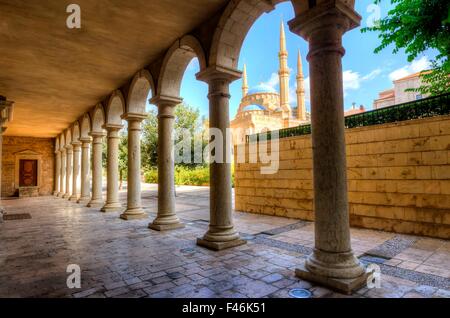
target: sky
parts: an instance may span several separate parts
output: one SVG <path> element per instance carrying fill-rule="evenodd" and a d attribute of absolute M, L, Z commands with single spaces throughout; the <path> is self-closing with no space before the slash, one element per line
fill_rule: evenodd
<path fill-rule="evenodd" d="M 380 42 L 376 32 L 361 33 L 360 29 L 370 24 L 377 15 L 383 17 L 387 15 L 388 10 L 392 8 L 388 0 L 383 0 L 379 6 L 373 6 L 373 0 L 357 0 L 355 9 L 362 17 L 361 26 L 344 34 L 343 43 L 346 53 L 343 59 L 344 99 L 345 109 L 350 109 L 353 102 L 359 105 L 363 105 L 370 110 L 379 92 L 392 87 L 392 80 L 397 79 L 430 67 L 430 59 L 435 58 L 436 52 L 429 50 L 425 52 L 411 63 L 407 62 L 407 56 L 403 50 L 394 55 L 392 51 L 393 47 L 389 47 L 377 54 L 373 52 Z M 305 81 L 307 110 L 310 110 L 309 97 L 309 72 L 306 57 L 308 51 L 307 42 L 297 35 L 290 32 L 286 22 L 295 17 L 290 1 L 276 5 L 276 9 L 259 17 L 248 33 L 243 44 L 239 60 L 239 69 L 242 70 L 245 62 L 247 69 L 249 88 L 262 83 L 279 90 L 278 81 L 278 63 L 280 21 L 284 22 L 285 26 L 288 55 L 288 64 L 291 69 L 290 82 L 290 99 L 291 105 L 296 106 L 295 85 L 297 50 L 301 51 Z M 202 116 L 208 116 L 207 84 L 195 79 L 195 75 L 199 70 L 198 60 L 194 59 L 188 66 L 184 75 L 181 88 L 181 96 L 187 104 L 199 108 Z M 241 90 L 242 80 L 237 80 L 231 84 L 230 89 L 231 94 L 230 105 L 230 121 L 235 117 L 242 95 Z"/>

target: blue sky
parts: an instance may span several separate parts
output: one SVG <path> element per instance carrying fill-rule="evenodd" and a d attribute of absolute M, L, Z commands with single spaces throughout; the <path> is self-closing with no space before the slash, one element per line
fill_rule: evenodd
<path fill-rule="evenodd" d="M 392 54 L 392 47 L 388 48 L 377 54 L 372 52 L 380 41 L 375 33 L 372 32 L 361 34 L 360 27 L 346 33 L 343 39 L 343 43 L 346 53 L 343 59 L 344 96 L 344 104 L 346 109 L 350 108 L 353 102 L 365 105 L 367 109 L 372 109 L 372 104 L 379 92 L 392 87 L 392 80 L 420 71 L 429 66 L 429 60 L 435 57 L 435 51 L 427 51 L 411 63 L 408 63 L 406 54 L 402 51 L 396 54 Z M 239 61 L 240 70 L 246 62 L 249 84 L 250 88 L 262 83 L 272 86 L 278 90 L 277 72 L 278 68 L 279 34 L 280 21 L 283 20 L 285 24 L 287 47 L 289 53 L 288 64 L 292 70 L 290 79 L 291 95 L 295 96 L 295 84 L 297 49 L 301 51 L 303 63 L 303 70 L 306 81 L 307 99 L 307 106 L 309 110 L 309 91 L 308 79 L 309 73 L 306 55 L 308 51 L 307 42 L 298 36 L 290 32 L 286 24 L 294 15 L 291 3 L 287 2 L 278 5 L 274 11 L 263 15 L 258 19 L 250 30 L 243 44 Z M 195 80 L 195 75 L 199 70 L 198 63 L 195 58 L 187 68 L 182 82 L 181 95 L 186 103 L 200 109 L 201 115 L 208 116 L 207 84 Z M 362 17 L 361 27 L 367 26 L 373 16 L 379 12 L 381 17 L 385 16 L 391 7 L 388 0 L 384 0 L 378 7 L 373 7 L 373 0 L 357 0 L 356 5 L 356 10 Z M 232 97 L 230 101 L 230 119 L 234 118 L 241 99 L 241 80 L 233 82 L 230 88 Z M 296 100 L 291 98 L 291 104 L 295 106 Z"/>

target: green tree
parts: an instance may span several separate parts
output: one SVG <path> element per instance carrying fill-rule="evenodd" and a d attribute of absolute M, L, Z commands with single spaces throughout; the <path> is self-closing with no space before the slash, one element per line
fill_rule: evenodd
<path fill-rule="evenodd" d="M 146 170 L 157 166 L 158 127 L 157 110 L 158 109 L 154 108 L 149 111 L 148 116 L 143 122 L 142 133 L 142 141 L 141 145 L 143 166 Z M 201 133 L 200 113 L 198 109 L 184 103 L 176 106 L 174 113 L 175 117 L 174 126 L 175 142 L 179 142 L 182 137 L 182 131 L 185 129 L 189 130 L 191 136 Z M 194 164 L 184 164 L 182 165 L 195 166 Z M 191 148 L 193 153 L 194 149 L 192 144 Z"/>
<path fill-rule="evenodd" d="M 123 130 L 120 135 L 119 150 L 119 188 L 121 191 L 123 184 L 123 180 L 127 179 L 128 159 L 128 136 L 126 130 Z"/>
<path fill-rule="evenodd" d="M 154 107 L 148 113 L 147 118 L 143 121 L 142 128 L 141 149 L 142 163 L 143 169 L 147 170 L 157 166 L 157 148 L 158 130 L 158 126 L 157 111 Z"/>
<path fill-rule="evenodd" d="M 375 54 L 386 48 L 390 45 L 394 45 L 393 54 L 397 53 L 401 49 L 405 49 L 409 62 L 413 61 L 417 56 L 428 49 L 436 49 L 439 53 L 432 62 L 432 68 L 431 72 L 422 72 L 421 76 L 423 83 L 422 87 L 410 89 L 414 91 L 418 91 L 424 94 L 436 95 L 448 92 L 450 91 L 450 83 L 449 79 L 450 69 L 450 63 L 449 59 L 450 53 L 450 2 L 441 0 L 390 0 L 395 7 L 389 11 L 386 17 L 376 22 L 374 26 L 370 27 L 362 28 L 361 32 L 374 31 L 379 32 L 379 36 L 381 43 L 375 50 Z M 382 0 L 375 0 L 375 4 L 379 4 Z"/>

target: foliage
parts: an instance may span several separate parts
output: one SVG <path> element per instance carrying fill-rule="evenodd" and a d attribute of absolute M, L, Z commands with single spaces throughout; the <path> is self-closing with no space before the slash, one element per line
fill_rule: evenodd
<path fill-rule="evenodd" d="M 145 169 L 153 168 L 157 166 L 158 127 L 157 109 L 154 108 L 149 111 L 148 116 L 143 123 L 142 132 L 143 132 L 141 148 L 142 152 L 142 164 Z M 199 110 L 193 107 L 183 103 L 175 107 L 174 116 L 175 114 L 174 127 L 174 142 L 176 143 L 180 141 L 182 137 L 182 132 L 185 128 L 190 132 L 191 136 L 201 134 L 200 117 Z M 199 164 L 181 164 L 179 165 L 192 166 L 196 166 Z M 192 144 L 191 148 L 193 153 L 194 148 Z"/>
<path fill-rule="evenodd" d="M 438 95 L 450 91 L 450 83 L 449 79 L 450 69 L 450 63 L 449 59 L 450 53 L 450 1 L 434 0 L 391 0 L 391 4 L 395 4 L 395 8 L 389 11 L 387 16 L 376 23 L 371 27 L 362 28 L 361 32 L 374 31 L 379 32 L 379 36 L 381 43 L 375 50 L 375 54 L 386 48 L 390 45 L 394 45 L 393 54 L 397 53 L 400 49 L 404 49 L 408 56 L 408 61 L 411 62 L 420 54 L 429 49 L 436 49 L 439 53 L 432 62 L 432 72 L 423 72 L 421 76 L 423 84 L 420 88 L 411 89 L 425 94 Z M 382 0 L 375 0 L 375 4 L 379 4 Z"/>
<path fill-rule="evenodd" d="M 209 166 L 202 167 L 190 168 L 189 167 L 177 166 L 175 169 L 175 184 L 180 185 L 188 185 L 205 186 L 209 185 Z"/>
<path fill-rule="evenodd" d="M 189 167 L 181 166 L 177 166 L 175 169 L 175 173 L 174 177 L 176 185 L 184 185 L 205 186 L 209 185 L 209 181 L 210 175 L 209 170 L 209 166 L 201 166 L 193 168 Z M 144 182 L 149 183 L 158 183 L 158 176 L 157 169 L 152 168 L 145 171 L 144 176 Z M 234 185 L 234 168 L 232 165 L 232 185 Z"/>
<path fill-rule="evenodd" d="M 157 110 L 153 107 L 148 113 L 147 118 L 143 121 L 142 128 L 141 145 L 142 167 L 145 169 L 150 169 L 157 166 L 157 156 L 158 134 L 158 127 Z"/>
<path fill-rule="evenodd" d="M 119 148 L 119 179 L 120 183 L 119 188 L 122 189 L 122 182 L 127 179 L 128 161 L 128 135 L 126 130 L 123 130 L 120 135 Z"/>
<path fill-rule="evenodd" d="M 205 186 L 209 184 L 209 168 L 208 166 L 192 168 L 181 166 L 176 166 L 174 176 L 176 186 L 177 185 L 188 185 Z M 158 183 L 158 176 L 157 169 L 152 168 L 145 171 L 144 176 L 144 181 L 147 183 Z"/>

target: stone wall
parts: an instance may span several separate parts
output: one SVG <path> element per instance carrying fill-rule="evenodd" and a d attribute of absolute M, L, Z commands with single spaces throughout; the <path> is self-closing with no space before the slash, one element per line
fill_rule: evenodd
<path fill-rule="evenodd" d="M 17 194 L 16 180 L 16 155 L 22 153 L 29 153 L 40 157 L 41 165 L 40 170 L 41 176 L 40 180 L 39 195 L 48 195 L 52 194 L 54 186 L 54 138 L 48 138 L 18 137 L 10 136 L 4 136 L 3 140 L 1 192 L 1 197 L 9 197 Z"/>
<path fill-rule="evenodd" d="M 450 116 L 442 116 L 432 118 L 350 129 L 346 129 L 349 205 L 351 226 L 444 238 L 450 238 Z M 279 171 L 272 175 L 262 175 L 260 171 L 261 163 L 248 163 L 248 144 L 246 148 L 247 163 L 235 164 L 235 178 L 236 210 L 289 217 L 313 221 L 313 196 L 311 135 L 280 139 L 279 151 L 280 159 Z"/>

